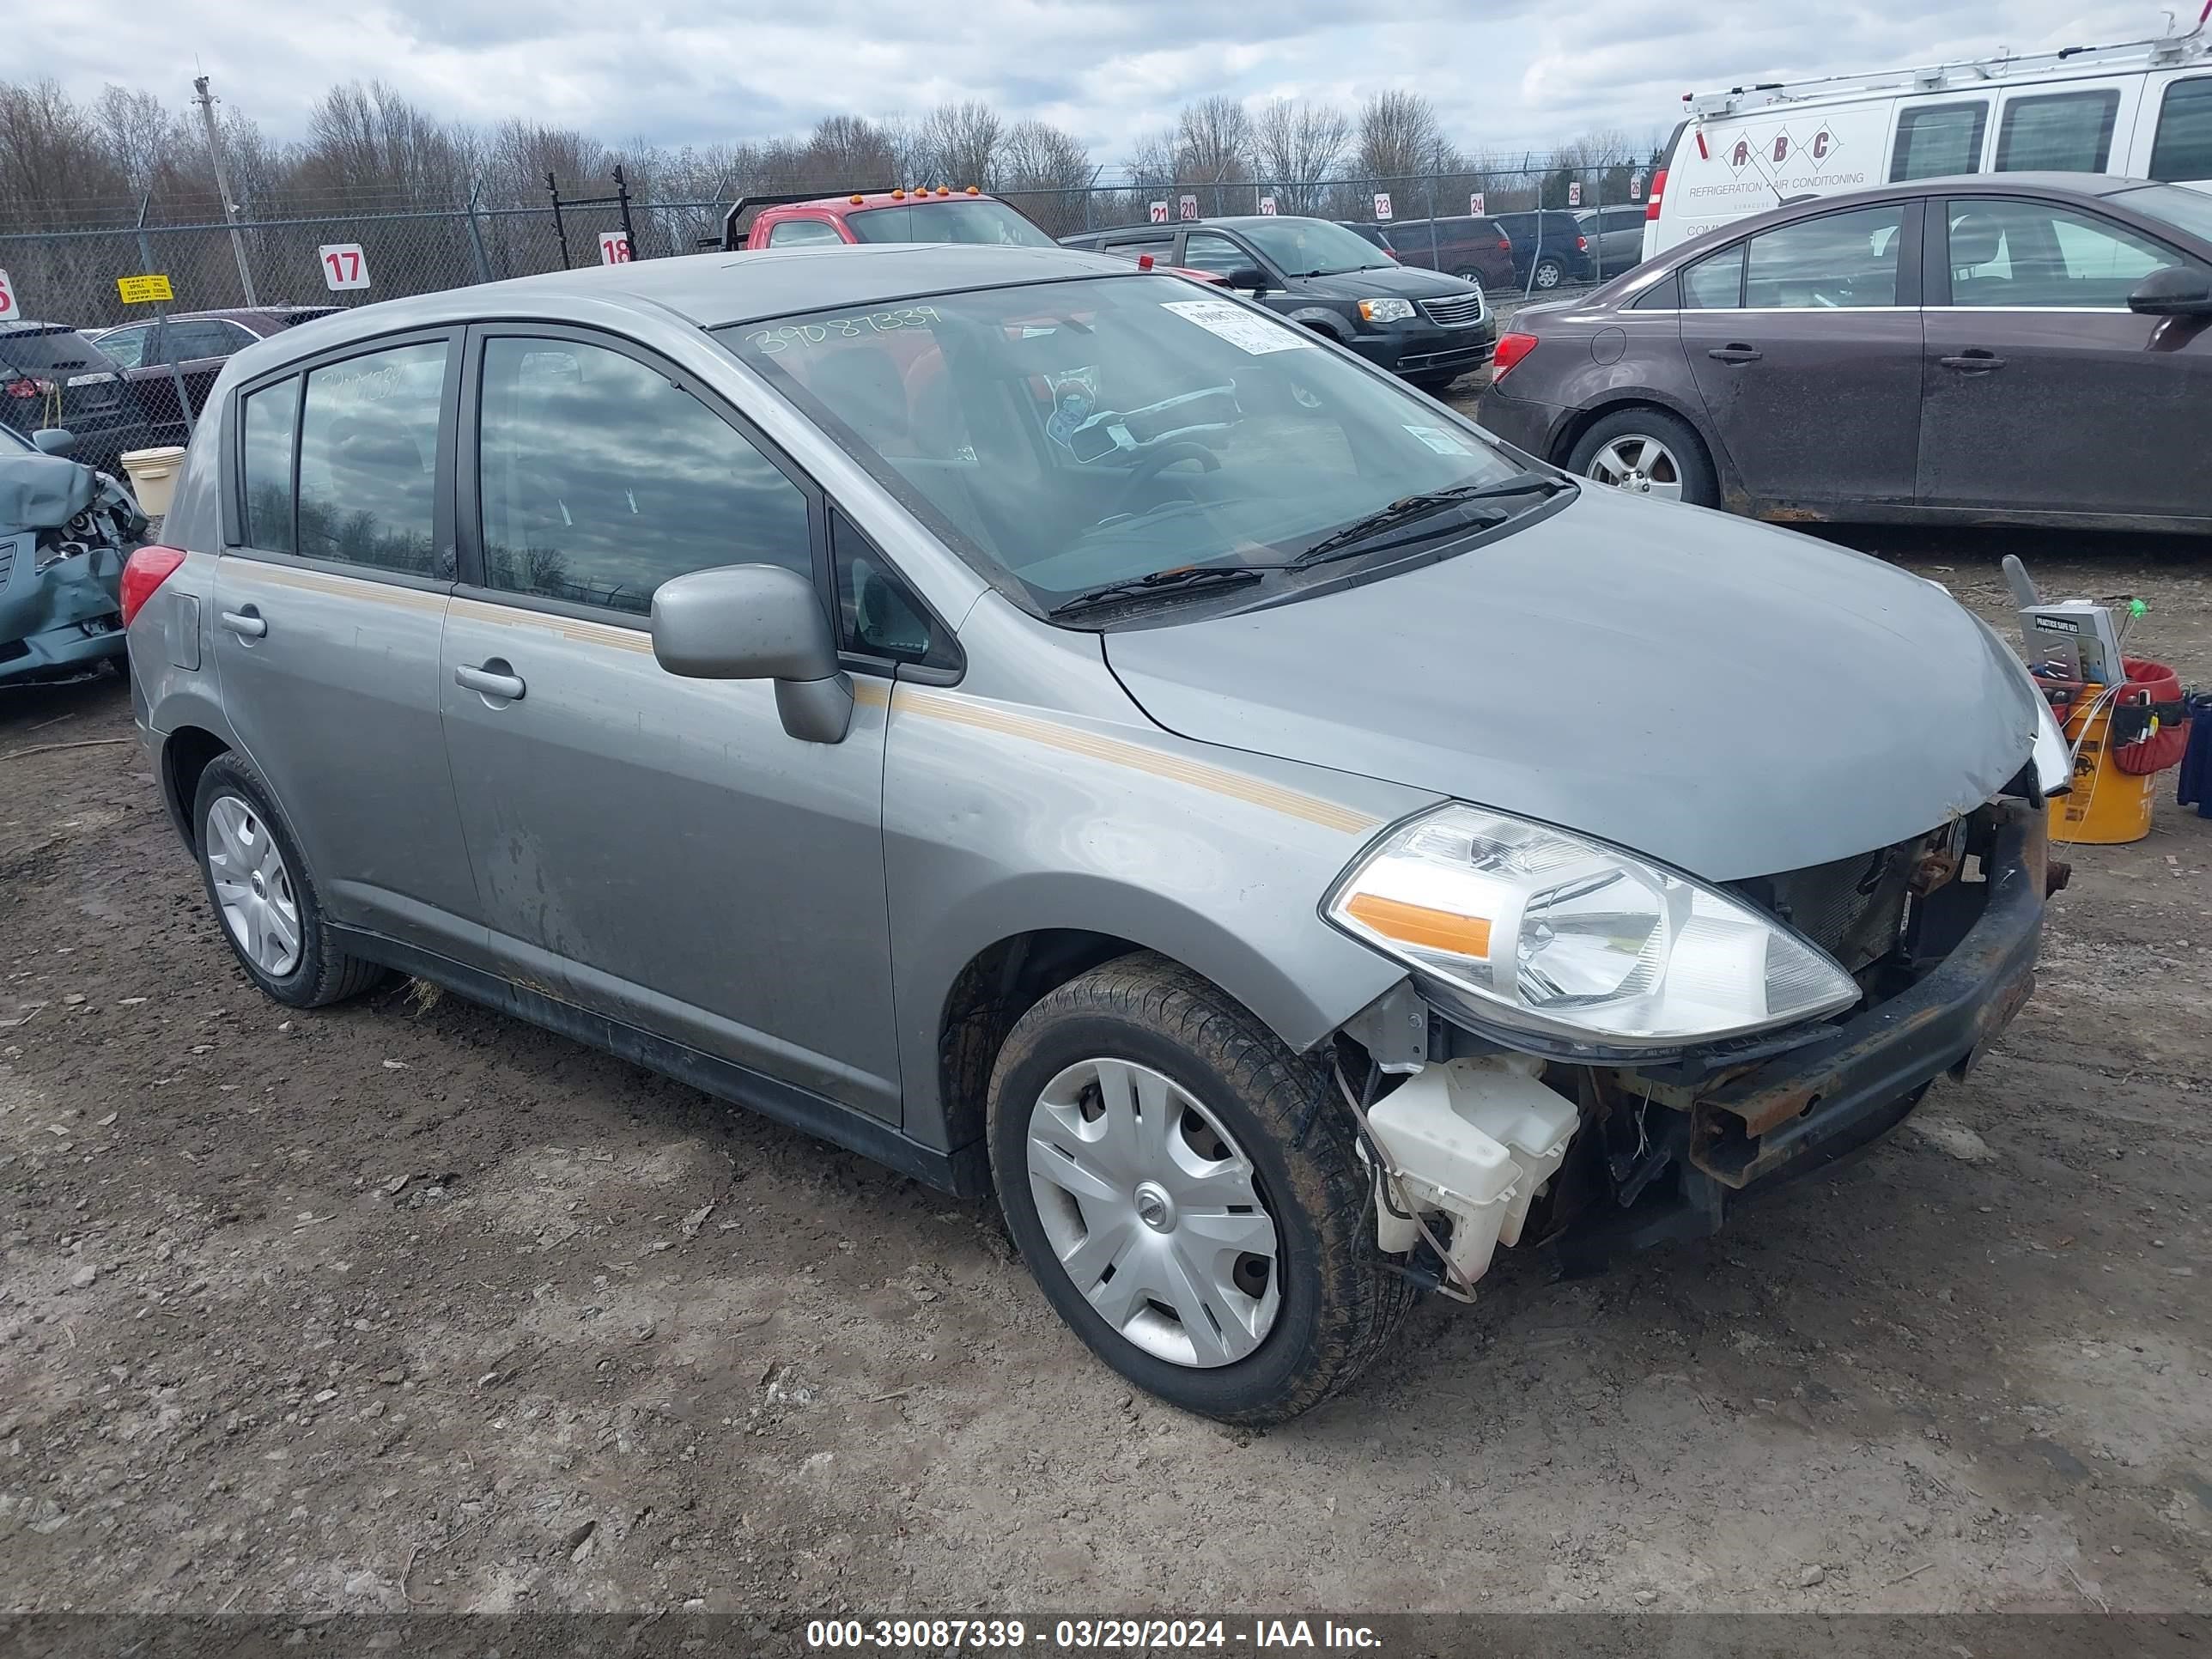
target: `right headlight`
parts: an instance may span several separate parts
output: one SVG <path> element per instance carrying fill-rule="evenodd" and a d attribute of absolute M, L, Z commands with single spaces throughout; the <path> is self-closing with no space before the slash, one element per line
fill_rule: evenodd
<path fill-rule="evenodd" d="M 1586 1046 L 1628 1050 L 1668 1048 L 1788 1024 L 1846 1008 L 1860 997 L 1859 988 L 1835 961 L 1753 908 L 1683 874 L 1579 836 L 1479 807 L 1453 803 L 1401 825 L 1369 851 L 1341 878 L 1324 907 L 1329 921 L 1404 963 L 1437 994 L 1498 1024 Z"/>

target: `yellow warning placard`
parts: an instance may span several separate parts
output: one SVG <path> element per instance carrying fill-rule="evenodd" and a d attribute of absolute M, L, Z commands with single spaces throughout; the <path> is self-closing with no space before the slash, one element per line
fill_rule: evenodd
<path fill-rule="evenodd" d="M 143 274 L 117 278 L 121 301 L 126 304 L 172 301 L 173 297 L 170 279 L 164 274 Z"/>

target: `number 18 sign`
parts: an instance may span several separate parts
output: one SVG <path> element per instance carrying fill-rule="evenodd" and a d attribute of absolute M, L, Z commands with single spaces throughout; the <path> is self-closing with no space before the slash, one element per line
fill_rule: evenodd
<path fill-rule="evenodd" d="M 333 291 L 366 289 L 370 287 L 370 277 L 362 247 L 359 244 L 322 245 L 318 251 L 323 275 L 328 288 Z"/>

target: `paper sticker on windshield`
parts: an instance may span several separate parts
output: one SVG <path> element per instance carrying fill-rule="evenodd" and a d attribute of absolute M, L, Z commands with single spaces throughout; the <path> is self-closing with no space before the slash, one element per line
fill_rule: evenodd
<path fill-rule="evenodd" d="M 1045 428 L 1049 440 L 1064 448 L 1070 447 L 1071 434 L 1096 411 L 1098 398 L 1096 368 L 1088 366 L 1055 373 L 1047 377 L 1054 404 Z"/>
<path fill-rule="evenodd" d="M 1215 300 L 1164 302 L 1163 307 L 1203 328 L 1250 355 L 1258 356 L 1289 349 L 1314 348 L 1316 341 L 1307 333 L 1256 314 L 1233 302 Z"/>
<path fill-rule="evenodd" d="M 1448 430 L 1433 427 L 1407 424 L 1402 428 L 1437 453 L 1466 455 L 1473 453 L 1461 439 Z"/>

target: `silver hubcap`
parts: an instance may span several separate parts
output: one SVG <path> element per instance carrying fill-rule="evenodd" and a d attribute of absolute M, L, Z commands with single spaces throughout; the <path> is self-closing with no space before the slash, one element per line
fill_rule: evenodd
<path fill-rule="evenodd" d="M 1558 267 L 1548 264 L 1538 266 L 1535 272 L 1534 285 L 1540 289 L 1548 289 L 1558 284 L 1562 274 Z"/>
<path fill-rule="evenodd" d="M 1611 440 L 1592 457 L 1586 470 L 1588 477 L 1629 492 L 1675 500 L 1682 498 L 1681 471 L 1674 455 L 1666 446 L 1650 436 L 1630 434 Z"/>
<path fill-rule="evenodd" d="M 1030 1185 L 1040 1218 L 1062 1271 L 1103 1317 L 1135 1346 L 1171 1363 L 1196 1367 L 1226 1365 L 1253 1352 L 1272 1328 L 1280 1305 L 1277 1231 L 1256 1190 L 1252 1166 L 1213 1115 L 1166 1075 L 1133 1062 L 1097 1058 L 1069 1066 L 1052 1080 L 1031 1109 L 1028 1143 Z"/>
<path fill-rule="evenodd" d="M 301 929 L 297 902 L 287 868 L 265 823 L 250 805 L 236 797 L 222 796 L 210 805 L 206 824 L 207 858 L 222 917 L 241 952 L 271 978 L 284 978 L 300 960 Z"/>

